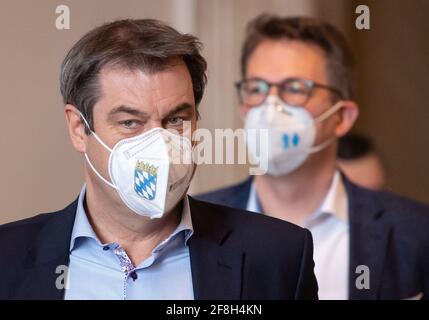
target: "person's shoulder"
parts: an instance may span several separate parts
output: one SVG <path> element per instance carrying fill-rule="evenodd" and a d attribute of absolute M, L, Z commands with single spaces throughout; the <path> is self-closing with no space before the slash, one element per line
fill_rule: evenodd
<path fill-rule="evenodd" d="M 0 269 L 3 272 L 9 268 L 11 263 L 16 263 L 24 258 L 37 237 L 40 231 L 51 218 L 54 213 L 45 213 L 33 217 L 4 224 L 0 226 L 0 243 L 2 247 L 0 251 Z"/>
<path fill-rule="evenodd" d="M 375 193 L 374 196 L 382 203 L 383 213 L 390 221 L 394 222 L 397 228 L 405 228 L 409 230 L 425 229 L 424 233 L 426 233 L 429 227 L 429 206 L 420 202 L 411 199 L 394 193 L 389 191 L 381 191 Z"/>
<path fill-rule="evenodd" d="M 402 230 L 406 232 L 413 230 L 416 236 L 420 233 L 419 230 L 421 230 L 423 234 L 427 233 L 427 229 L 429 228 L 429 206 L 420 202 L 387 190 L 371 190 L 354 185 L 352 185 L 347 188 L 349 189 L 348 196 L 351 203 L 351 214 L 360 215 L 368 214 L 362 210 L 357 210 L 360 204 L 365 203 L 369 206 L 375 206 L 385 222 L 395 226 L 396 230 Z"/>
<path fill-rule="evenodd" d="M 231 206 L 230 203 L 237 200 L 237 196 L 243 198 L 246 202 L 249 192 L 252 181 L 251 177 L 245 180 L 235 184 L 220 188 L 210 191 L 203 193 L 197 194 L 193 196 L 195 199 L 213 203 L 222 204 Z"/>
<path fill-rule="evenodd" d="M 250 180 L 246 180 L 230 185 L 215 189 L 207 192 L 201 193 L 195 195 L 194 198 L 201 200 L 204 200 L 205 198 L 209 198 L 214 195 L 230 195 L 232 190 L 233 191 L 243 188 L 249 181 Z"/>
<path fill-rule="evenodd" d="M 393 192 L 388 190 L 371 190 L 356 185 L 350 184 L 349 189 L 353 190 L 347 194 L 353 202 L 357 197 L 360 201 L 376 203 L 385 213 L 393 215 L 406 215 L 415 218 L 421 218 L 425 219 L 429 218 L 429 207 L 428 205 Z"/>
<path fill-rule="evenodd" d="M 36 215 L 32 217 L 0 225 L 0 243 L 6 245 L 2 245 L 2 250 L 0 250 L 0 256 L 3 256 L 10 251 L 19 251 L 20 249 L 24 249 L 33 243 L 37 236 L 43 228 L 53 221 L 60 221 L 68 222 L 73 216 L 69 214 L 75 209 L 75 202 L 65 208 L 56 212 L 42 213 Z M 58 225 L 62 225 L 60 222 Z"/>
<path fill-rule="evenodd" d="M 236 241 L 244 246 L 266 246 L 267 250 L 274 249 L 280 249 L 284 250 L 285 246 L 290 247 L 296 246 L 302 249 L 302 245 L 305 240 L 311 238 L 311 233 L 307 230 L 294 224 L 275 218 L 266 215 L 235 208 L 193 199 L 204 211 L 204 215 L 210 214 L 213 217 L 210 218 L 218 220 L 230 227 L 234 232 L 234 237 Z"/>
<path fill-rule="evenodd" d="M 428 205 L 395 193 L 388 191 L 380 191 L 378 196 L 383 202 L 386 207 L 387 208 L 394 212 L 398 212 L 410 214 L 416 217 L 429 218 L 429 207 Z"/>
<path fill-rule="evenodd" d="M 26 233 L 39 230 L 56 212 L 54 213 L 44 213 L 28 218 L 7 223 L 0 226 L 0 239 L 5 236 L 9 236 L 13 234 L 20 233 L 26 234 Z"/>

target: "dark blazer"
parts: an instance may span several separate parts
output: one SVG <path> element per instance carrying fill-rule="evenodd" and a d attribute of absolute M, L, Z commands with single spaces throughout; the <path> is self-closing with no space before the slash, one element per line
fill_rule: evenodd
<path fill-rule="evenodd" d="M 196 299 L 317 299 L 317 284 L 313 271 L 313 249 L 311 232 L 280 220 L 252 214 L 239 210 L 203 202 L 189 198 L 194 234 L 189 241 L 189 245 L 194 295 Z M 77 207 L 77 200 L 63 210 L 0 226 L 0 299 L 62 299 L 65 291 L 57 289 L 55 284 L 58 276 L 55 269 L 60 265 L 69 265 L 69 245 Z"/>
<path fill-rule="evenodd" d="M 349 271 L 349 298 L 354 299 L 402 299 L 421 296 L 425 299 L 429 299 L 429 208 L 423 205 L 388 192 L 380 192 L 368 190 L 354 185 L 343 175 L 343 179 L 348 197 L 349 203 L 350 244 Z M 196 196 L 197 199 L 243 209 L 246 209 L 252 179 L 250 178 L 239 184 L 219 190 Z M 370 275 L 370 288 L 358 290 L 355 284 L 357 279 L 361 273 L 355 273 L 358 265 L 365 265 L 369 267 Z"/>

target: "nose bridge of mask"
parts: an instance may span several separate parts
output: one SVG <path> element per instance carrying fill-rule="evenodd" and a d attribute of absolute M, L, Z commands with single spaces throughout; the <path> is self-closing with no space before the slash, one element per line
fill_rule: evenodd
<path fill-rule="evenodd" d="M 148 151 L 148 146 L 149 148 L 154 144 L 156 144 L 156 148 L 151 151 L 151 155 L 146 154 L 145 156 L 149 158 L 155 155 L 156 158 L 166 161 L 179 161 L 183 155 L 183 153 L 192 149 L 191 143 L 188 138 L 171 132 L 162 128 L 154 128 L 154 129 L 132 138 L 121 140 L 113 149 L 113 153 L 119 152 L 127 160 L 137 155 L 144 150 Z M 127 144 L 131 142 L 131 144 L 128 148 L 121 150 L 122 144 Z M 160 140 L 164 142 L 162 144 L 156 143 Z M 135 140 L 136 144 L 132 144 L 133 140 Z M 190 156 L 187 153 L 186 156 Z"/>
<path fill-rule="evenodd" d="M 128 160 L 133 157 L 139 154 L 149 146 L 153 144 L 160 136 L 165 143 L 167 141 L 164 137 L 164 133 L 162 128 L 154 128 L 137 136 L 121 140 L 114 147 L 112 151 L 113 153 L 118 152 Z M 157 157 L 165 158 L 166 143 L 161 145 L 164 149 L 162 153 L 157 154 Z M 122 146 L 128 144 L 130 145 L 123 150 L 121 150 Z"/>
<path fill-rule="evenodd" d="M 274 119 L 278 119 L 278 115 L 279 113 L 290 116 L 292 115 L 291 111 L 288 105 L 287 105 L 276 95 L 271 95 L 267 97 L 265 104 L 266 108 L 265 108 L 273 120 Z"/>
<path fill-rule="evenodd" d="M 271 125 L 268 126 L 273 128 L 278 127 L 283 127 L 286 125 L 292 125 L 296 126 L 298 122 L 304 125 L 310 125 L 313 121 L 311 114 L 305 109 L 301 107 L 296 107 L 290 106 L 284 103 L 278 96 L 274 95 L 270 95 L 267 99 L 265 103 L 261 107 L 261 118 Z"/>
<path fill-rule="evenodd" d="M 261 113 L 263 117 L 261 118 L 265 119 L 266 122 L 271 124 L 275 123 L 276 119 L 277 119 L 276 115 L 277 113 L 277 109 L 276 105 L 272 104 L 264 105 Z"/>
<path fill-rule="evenodd" d="M 175 161 L 181 154 L 182 148 L 187 149 L 186 147 L 192 143 L 187 139 L 162 128 L 158 127 L 152 129 L 137 136 L 121 140 L 114 147 L 109 162 L 109 172 L 112 182 L 119 187 L 118 180 L 118 172 L 113 167 L 114 159 L 122 158 L 125 162 L 135 164 L 134 160 L 141 161 L 143 160 L 156 163 L 162 167 L 169 167 L 169 163 L 175 163 Z M 158 178 L 159 182 L 164 176 L 167 179 L 169 175 L 169 170 L 160 169 Z"/>

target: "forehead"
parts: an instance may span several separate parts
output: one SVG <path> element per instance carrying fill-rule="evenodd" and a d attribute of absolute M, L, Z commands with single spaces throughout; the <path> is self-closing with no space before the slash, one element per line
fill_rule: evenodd
<path fill-rule="evenodd" d="M 300 77 L 323 83 L 326 81 L 326 58 L 323 50 L 317 46 L 300 41 L 288 40 L 263 40 L 255 49 L 250 56 L 247 64 L 246 73 L 246 77 L 260 77 L 272 82 L 276 82 L 288 77 Z"/>
<path fill-rule="evenodd" d="M 99 79 L 102 95 L 100 102 L 106 102 L 113 107 L 120 104 L 130 105 L 136 107 L 166 107 L 176 105 L 182 102 L 194 103 L 192 80 L 187 67 L 183 61 L 175 60 L 162 70 L 150 73 L 140 70 L 130 70 L 118 67 L 114 68 L 106 68 L 101 71 Z"/>

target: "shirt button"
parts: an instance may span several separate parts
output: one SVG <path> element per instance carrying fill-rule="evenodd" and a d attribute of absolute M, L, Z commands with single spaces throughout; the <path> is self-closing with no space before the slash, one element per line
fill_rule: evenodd
<path fill-rule="evenodd" d="M 133 281 L 137 280 L 138 277 L 136 272 L 134 271 L 130 273 L 130 275 L 133 280 Z"/>
<path fill-rule="evenodd" d="M 103 249 L 105 251 L 109 250 L 110 249 L 109 246 L 104 246 Z"/>

